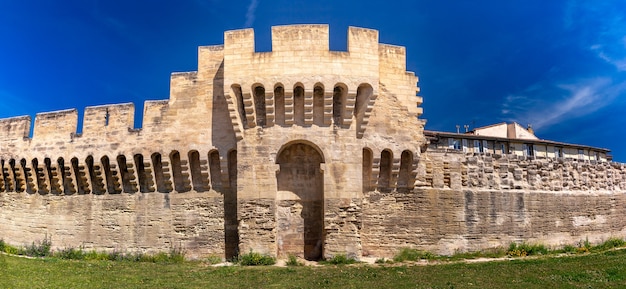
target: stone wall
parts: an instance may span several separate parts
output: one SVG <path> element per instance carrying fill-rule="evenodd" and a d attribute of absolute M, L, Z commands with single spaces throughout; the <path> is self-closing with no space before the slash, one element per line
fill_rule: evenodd
<path fill-rule="evenodd" d="M 363 246 L 363 255 L 382 256 L 392 256 L 399 248 L 408 247 L 423 249 L 445 254 L 507 246 L 511 242 L 534 242 L 556 247 L 588 240 L 595 244 L 611 237 L 626 238 L 626 222 L 623 217 L 626 212 L 626 167 L 620 163 L 567 161 L 554 159 L 535 159 L 513 156 L 466 154 L 450 152 L 426 152 L 421 155 L 415 189 L 408 191 L 394 190 L 390 192 L 369 191 L 364 198 L 361 238 Z"/>
<path fill-rule="evenodd" d="M 41 240 L 46 236 L 50 238 L 55 248 L 79 248 L 126 252 L 144 252 L 153 253 L 161 251 L 167 252 L 172 248 L 183 248 L 191 258 L 212 255 L 224 256 L 225 247 L 224 201 L 222 196 L 215 192 L 191 192 L 181 194 L 145 193 L 108 195 L 46 195 L 22 193 L 0 193 L 0 230 L 2 239 L 9 243 L 17 245 L 25 245 Z"/>
<path fill-rule="evenodd" d="M 594 241 L 614 235 L 624 236 L 623 210 L 626 173 L 622 164 L 560 161 L 487 155 L 468 155 L 427 150 L 416 76 L 405 70 L 406 50 L 402 47 L 378 43 L 378 31 L 351 27 L 348 31 L 348 51 L 329 51 L 327 25 L 297 25 L 272 28 L 272 52 L 255 52 L 253 29 L 225 32 L 224 44 L 198 48 L 198 71 L 172 74 L 169 100 L 146 101 L 142 128 L 133 128 L 134 104 L 103 105 L 85 108 L 82 132 L 77 134 L 78 114 L 75 109 L 37 114 L 31 138 L 29 116 L 0 120 L 0 238 L 15 245 L 29 244 L 48 235 L 56 248 L 82 246 L 86 248 L 154 252 L 181 246 L 192 257 L 218 255 L 229 258 L 250 250 L 280 256 L 295 254 L 312 260 L 344 253 L 353 256 L 392 256 L 400 247 L 413 247 L 447 253 L 457 250 L 474 250 L 524 240 L 558 244 L 574 242 L 586 237 Z"/>

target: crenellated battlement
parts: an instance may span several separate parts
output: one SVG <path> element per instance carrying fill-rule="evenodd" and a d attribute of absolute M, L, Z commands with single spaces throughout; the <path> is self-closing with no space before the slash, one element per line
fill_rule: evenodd
<path fill-rule="evenodd" d="M 268 52 L 255 52 L 254 31 L 250 29 L 227 31 L 224 35 L 224 52 L 225 84 L 237 84 L 245 88 L 249 87 L 257 82 L 280 81 L 290 86 L 300 82 L 306 86 L 312 86 L 317 82 L 326 83 L 325 79 L 332 80 L 327 82 L 341 82 L 350 87 L 356 87 L 361 83 L 369 83 L 378 91 L 379 74 L 378 31 L 369 29 L 350 27 L 348 31 L 348 52 L 330 51 L 329 46 L 329 25 L 309 25 L 292 25 L 272 27 L 272 50 Z"/>
<path fill-rule="evenodd" d="M 78 113 L 76 109 L 68 109 L 59 111 L 38 113 L 35 118 L 35 123 L 33 133 L 33 138 L 52 138 L 59 139 L 70 138 L 76 132 L 78 121 Z"/>
<path fill-rule="evenodd" d="M 125 132 L 133 128 L 134 120 L 134 104 L 130 103 L 118 104 L 86 107 L 83 116 L 83 126 L 81 135 L 87 136 L 111 133 L 117 134 L 121 132 Z M 78 109 L 68 109 L 56 111 L 37 113 L 35 119 L 32 138 L 33 140 L 44 141 L 48 140 L 67 141 L 71 140 L 76 137 L 81 137 L 77 133 L 79 118 Z M 30 135 L 31 125 L 31 116 L 13 117 L 12 118 L 0 119 L 0 143 L 18 140 L 26 141 Z"/>
<path fill-rule="evenodd" d="M 86 107 L 84 114 L 83 128 L 82 132 L 83 136 L 95 135 L 118 131 L 122 132 L 134 127 L 134 118 L 135 108 L 133 103 L 127 103 L 123 104 L 106 105 Z"/>
<path fill-rule="evenodd" d="M 259 126 L 271 127 L 275 125 L 332 126 L 356 130 L 356 137 L 362 137 L 368 126 L 370 116 L 380 94 L 384 93 L 400 102 L 413 117 L 421 115 L 421 97 L 416 96 L 418 78 L 412 73 L 406 71 L 406 52 L 404 47 L 378 43 L 378 30 L 353 27 L 348 28 L 348 51 L 329 51 L 329 25 L 305 25 L 272 26 L 272 52 L 255 52 L 254 29 L 225 31 L 224 44 L 198 47 L 198 71 L 172 73 L 170 83 L 170 98 L 164 101 L 146 101 L 143 116 L 143 133 L 167 131 L 170 124 L 195 126 L 194 119 L 213 113 L 212 98 L 224 96 L 227 107 L 221 121 L 230 122 L 236 134 L 236 139 L 243 139 L 243 130 Z M 136 136 L 129 134 L 129 129 L 134 129 L 135 110 L 132 103 L 88 107 L 84 110 L 82 131 L 77 126 L 80 122 L 77 108 L 36 114 L 32 141 L 36 143 L 54 141 L 72 141 L 79 137 L 89 138 L 106 135 L 116 138 Z M 29 118 L 13 118 L 0 121 L 7 124 L 0 128 L 0 135 L 6 135 L 0 142 L 23 140 L 31 134 Z M 259 97 L 259 87 L 266 91 Z M 384 87 L 384 92 L 380 92 L 380 85 Z"/>
<path fill-rule="evenodd" d="M 0 139 L 9 142 L 17 140 L 22 140 L 28 137 L 30 133 L 31 119 L 30 115 L 10 118 L 0 119 Z"/>

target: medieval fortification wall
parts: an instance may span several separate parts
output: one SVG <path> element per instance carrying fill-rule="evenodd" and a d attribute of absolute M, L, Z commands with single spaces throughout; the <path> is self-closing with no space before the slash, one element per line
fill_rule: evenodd
<path fill-rule="evenodd" d="M 416 77 L 405 69 L 405 48 L 378 43 L 378 31 L 351 27 L 348 31 L 348 51 L 329 51 L 328 25 L 298 25 L 272 27 L 272 52 L 255 52 L 253 29 L 226 31 L 223 45 L 198 48 L 198 71 L 172 74 L 169 100 L 145 102 L 142 128 L 133 128 L 134 106 L 128 103 L 85 108 L 82 133 L 77 134 L 78 112 L 69 110 L 36 114 L 32 138 L 30 116 L 0 119 L 0 237 L 10 244 L 24 244 L 50 236 L 55 247 L 78 247 L 112 250 L 157 251 L 182 246 L 191 258 L 218 254 L 227 258 L 251 250 L 278 256 L 293 254 L 312 259 L 343 253 L 355 256 L 391 256 L 402 247 L 414 247 L 444 253 L 507 245 L 512 241 L 535 241 L 553 245 L 626 236 L 625 206 L 626 170 L 623 164 L 604 162 L 582 162 L 495 155 L 471 155 L 427 149 Z"/>

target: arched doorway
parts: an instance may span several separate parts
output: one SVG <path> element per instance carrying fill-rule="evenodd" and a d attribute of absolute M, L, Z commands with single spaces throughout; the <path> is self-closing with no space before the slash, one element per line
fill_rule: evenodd
<path fill-rule="evenodd" d="M 276 201 L 277 241 L 279 256 L 295 255 L 310 260 L 320 260 L 323 255 L 324 233 L 324 205 L 323 172 L 319 166 L 323 161 L 322 155 L 314 146 L 301 142 L 284 145 L 276 158 L 280 168 L 277 174 L 278 191 Z"/>

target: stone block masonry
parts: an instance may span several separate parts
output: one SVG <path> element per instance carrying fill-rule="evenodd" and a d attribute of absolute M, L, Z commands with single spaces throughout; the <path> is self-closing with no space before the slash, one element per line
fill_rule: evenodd
<path fill-rule="evenodd" d="M 294 25 L 272 27 L 272 52 L 255 53 L 253 29 L 226 31 L 223 44 L 198 48 L 198 71 L 172 74 L 169 100 L 146 101 L 142 128 L 133 128 L 134 105 L 129 103 L 85 108 L 82 134 L 76 133 L 79 115 L 75 109 L 36 114 L 32 139 L 29 116 L 0 120 L 0 238 L 11 244 L 28 244 L 49 235 L 56 248 L 83 246 L 88 249 L 154 252 L 181 247 L 192 259 L 216 255 L 226 258 L 253 251 L 280 257 L 296 255 L 313 261 L 336 255 L 389 257 L 405 246 L 447 254 L 507 245 L 514 241 L 540 242 L 556 246 L 588 239 L 593 242 L 626 235 L 625 210 L 626 170 L 623 164 L 522 158 L 516 156 L 443 152 L 428 149 L 416 75 L 406 71 L 406 50 L 402 47 L 379 43 L 377 30 L 349 27 L 347 52 L 329 51 L 328 25 Z"/>

